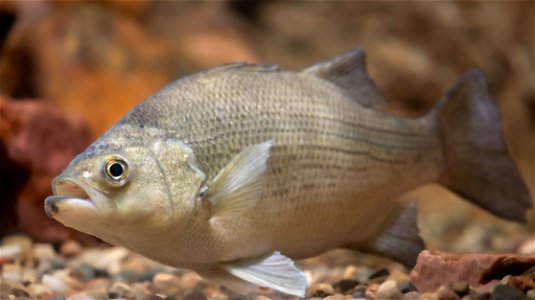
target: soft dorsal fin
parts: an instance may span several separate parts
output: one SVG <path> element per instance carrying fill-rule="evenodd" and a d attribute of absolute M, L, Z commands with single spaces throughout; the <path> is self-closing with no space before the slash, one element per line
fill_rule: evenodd
<path fill-rule="evenodd" d="M 229 63 L 220 65 L 212 68 L 205 71 L 204 72 L 208 73 L 212 73 L 230 70 L 238 70 L 254 72 L 279 72 L 280 70 L 279 65 L 267 64 L 254 64 L 243 62 L 237 62 L 235 63 Z"/>
<path fill-rule="evenodd" d="M 272 144 L 271 140 L 251 146 L 244 149 L 231 160 L 216 176 L 204 195 L 203 198 L 207 200 L 211 210 L 211 217 L 221 218 L 223 217 L 234 216 L 243 212 L 255 205 L 262 193 L 266 176 L 267 164 Z"/>
<path fill-rule="evenodd" d="M 385 104 L 386 101 L 367 74 L 365 60 L 365 52 L 361 49 L 355 49 L 346 53 L 337 56 L 329 60 L 321 62 L 309 67 L 300 73 L 307 74 L 319 77 L 334 84 L 339 87 L 353 99 L 365 107 L 378 107 Z"/>
<path fill-rule="evenodd" d="M 231 274 L 248 282 L 250 282 L 262 287 L 267 287 L 292 295 L 300 297 L 305 297 L 307 286 L 307 279 L 304 273 L 297 268 L 292 260 L 278 252 L 274 252 L 272 255 L 257 259 L 247 259 L 234 262 L 223 263 L 219 266 Z"/>

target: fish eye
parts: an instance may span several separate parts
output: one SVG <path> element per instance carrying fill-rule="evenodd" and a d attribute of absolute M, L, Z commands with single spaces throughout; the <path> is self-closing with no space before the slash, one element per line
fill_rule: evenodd
<path fill-rule="evenodd" d="M 128 164 L 125 158 L 119 157 L 112 157 L 107 159 L 105 165 L 105 169 L 104 167 L 106 177 L 111 180 L 114 185 L 120 185 L 124 184 L 126 179 L 128 175 Z"/>

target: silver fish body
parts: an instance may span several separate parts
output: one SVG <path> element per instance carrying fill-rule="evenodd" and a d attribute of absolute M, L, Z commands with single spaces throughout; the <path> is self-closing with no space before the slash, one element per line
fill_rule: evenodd
<path fill-rule="evenodd" d="M 424 245 L 417 234 L 414 205 L 406 207 L 395 200 L 400 194 L 430 182 L 439 181 L 496 214 L 509 219 L 522 220 L 529 201 L 526 189 L 508 156 L 500 133 L 497 113 L 484 92 L 484 82 L 478 72 L 469 73 L 434 110 L 421 118 L 409 119 L 390 115 L 379 109 L 385 102 L 366 75 L 363 52 L 356 50 L 298 73 L 283 71 L 273 67 L 238 64 L 220 67 L 176 81 L 135 108 L 76 159 L 54 183 L 55 195 L 46 200 L 47 213 L 63 223 L 172 266 L 191 268 L 230 285 L 232 281 L 214 270 L 214 266 L 225 265 L 223 269 L 240 278 L 258 284 L 273 287 L 285 286 L 285 282 L 265 283 L 267 279 L 251 271 L 251 266 L 263 267 L 269 262 L 254 260 L 272 255 L 279 262 L 316 255 L 334 248 L 343 247 L 382 254 L 411 265 Z M 496 178 L 478 174 L 477 168 L 510 174 L 508 181 L 495 187 L 499 195 L 511 197 L 507 211 L 493 198 L 472 196 L 480 191 L 477 186 Z M 65 198 L 83 198 L 96 205 L 91 214 L 68 216 L 76 207 L 61 211 Z M 101 178 L 113 168 L 128 169 L 127 182 L 112 184 Z M 302 284 L 292 289 L 290 282 L 282 291 L 302 296 Z M 104 207 L 105 214 L 99 217 L 99 206 Z M 474 149 L 483 152 L 474 160 Z M 484 148 L 493 148 L 488 158 Z M 118 167 L 113 159 L 126 163 Z"/>

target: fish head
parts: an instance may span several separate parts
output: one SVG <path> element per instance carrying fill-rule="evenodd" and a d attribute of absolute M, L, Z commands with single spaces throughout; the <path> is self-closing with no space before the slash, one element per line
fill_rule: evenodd
<path fill-rule="evenodd" d="M 160 235 L 167 230 L 178 231 L 180 225 L 190 218 L 196 206 L 195 201 L 205 176 L 196 166 L 192 151 L 185 144 L 159 140 L 129 145 L 127 141 L 117 144 L 117 139 L 112 139 L 113 143 L 100 142 L 90 147 L 83 153 L 77 156 L 63 172 L 53 180 L 52 186 L 54 195 L 45 199 L 45 210 L 47 214 L 65 225 L 113 243 L 131 233 L 147 235 Z"/>

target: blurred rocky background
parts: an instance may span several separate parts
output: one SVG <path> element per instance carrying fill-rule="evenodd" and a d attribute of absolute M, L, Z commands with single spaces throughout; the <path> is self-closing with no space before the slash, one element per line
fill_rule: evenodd
<path fill-rule="evenodd" d="M 58 243 L 73 238 L 85 245 L 97 243 L 92 238 L 67 229 L 45 216 L 43 209 L 44 198 L 51 194 L 50 182 L 72 158 L 134 106 L 167 84 L 185 75 L 224 63 L 239 61 L 277 64 L 286 69 L 296 70 L 356 47 L 362 47 L 367 53 L 368 70 L 377 85 L 390 101 L 389 110 L 397 114 L 416 116 L 428 111 L 458 77 L 471 68 L 481 68 L 487 76 L 492 93 L 502 113 L 504 129 L 511 151 L 533 195 L 534 187 L 535 77 L 534 1 L 423 2 L 357 1 L 213 1 L 208 2 L 103 0 L 99 1 L 64 1 L 56 0 L 22 1 L 0 1 L 0 235 L 22 233 L 37 241 Z M 439 186 L 431 185 L 406 195 L 405 199 L 418 199 L 420 204 L 420 228 L 429 248 L 455 252 L 484 252 L 535 253 L 533 210 L 529 213 L 527 226 L 502 221 L 468 204 Z M 332 266 L 332 259 L 327 257 L 321 261 Z"/>

